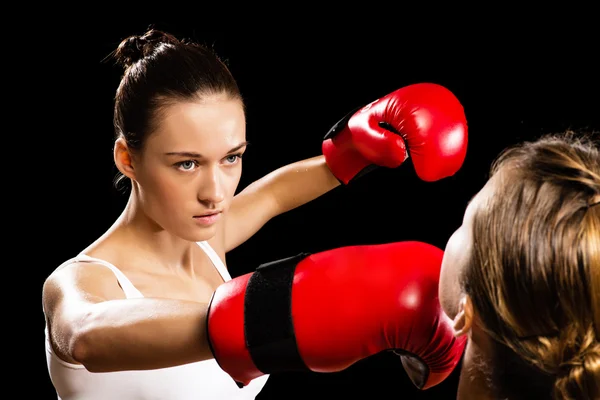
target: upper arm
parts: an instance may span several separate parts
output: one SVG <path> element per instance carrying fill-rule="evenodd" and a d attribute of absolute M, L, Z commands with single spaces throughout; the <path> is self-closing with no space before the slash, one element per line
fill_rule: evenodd
<path fill-rule="evenodd" d="M 234 197 L 230 208 L 224 221 L 224 242 L 225 252 L 232 250 L 247 240 L 257 232 L 262 226 L 279 213 L 279 208 L 275 197 L 268 188 L 268 183 L 264 178 L 251 184 Z"/>
<path fill-rule="evenodd" d="M 97 303 L 113 299 L 117 299 L 125 297 L 113 272 L 108 268 L 102 265 L 87 263 L 74 263 L 51 274 L 44 282 L 42 296 L 43 309 L 48 326 L 49 337 L 55 351 L 64 359 L 73 362 L 73 358 L 69 356 L 72 340 L 77 334 L 81 323 L 88 311 L 90 306 Z"/>

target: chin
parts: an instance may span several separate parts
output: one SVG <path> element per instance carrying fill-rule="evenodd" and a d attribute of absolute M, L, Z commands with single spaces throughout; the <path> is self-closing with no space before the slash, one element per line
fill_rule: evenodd
<path fill-rule="evenodd" d="M 217 231 L 216 226 L 210 226 L 212 227 L 197 228 L 192 231 L 187 232 L 188 234 L 186 239 L 192 241 L 197 242 L 209 240 L 215 236 Z"/>
<path fill-rule="evenodd" d="M 191 227 L 184 227 L 177 230 L 170 231 L 176 236 L 184 240 L 192 242 L 196 242 L 205 241 L 210 239 L 215 236 L 216 232 L 216 227 Z"/>

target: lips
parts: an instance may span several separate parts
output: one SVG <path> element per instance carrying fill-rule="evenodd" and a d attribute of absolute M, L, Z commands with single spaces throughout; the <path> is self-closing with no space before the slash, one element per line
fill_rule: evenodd
<path fill-rule="evenodd" d="M 193 220 L 198 224 L 202 226 L 210 226 L 216 223 L 220 218 L 221 211 L 217 212 L 213 212 L 201 214 L 193 217 Z"/>
<path fill-rule="evenodd" d="M 194 215 L 194 218 L 208 217 L 211 216 L 221 213 L 221 211 L 213 211 L 215 212 L 203 213 L 205 214 Z"/>

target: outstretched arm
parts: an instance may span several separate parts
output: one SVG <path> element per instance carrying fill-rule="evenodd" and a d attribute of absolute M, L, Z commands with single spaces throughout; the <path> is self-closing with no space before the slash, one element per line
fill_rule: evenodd
<path fill-rule="evenodd" d="M 104 266 L 95 264 L 73 264 L 51 275 L 43 285 L 43 306 L 48 325 L 50 338 L 54 350 L 62 360 L 83 365 L 91 372 L 104 372 L 128 370 L 144 370 L 169 367 L 213 358 L 205 331 L 208 304 L 182 300 L 151 298 L 126 299 L 112 271 Z"/>
<path fill-rule="evenodd" d="M 253 235 L 267 222 L 274 217 L 313 200 L 341 184 L 331 172 L 325 161 L 324 157 L 321 155 L 284 166 L 272 172 L 248 186 L 234 198 L 228 215 L 225 222 L 225 251 L 228 252 L 246 241 Z"/>

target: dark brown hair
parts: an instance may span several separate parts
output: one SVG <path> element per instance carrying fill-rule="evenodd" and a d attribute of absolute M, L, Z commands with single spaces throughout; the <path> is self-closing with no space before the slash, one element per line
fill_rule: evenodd
<path fill-rule="evenodd" d="M 159 30 L 151 29 L 141 35 L 134 35 L 122 40 L 115 51 L 111 54 L 115 61 L 125 69 L 116 93 L 114 108 L 114 124 L 116 137 L 123 137 L 131 151 L 140 151 L 149 135 L 155 130 L 162 111 L 168 106 L 180 101 L 201 101 L 204 96 L 223 93 L 234 99 L 243 100 L 237 83 L 226 65 L 211 48 L 186 40 L 180 40 L 171 34 Z M 120 174 L 115 181 L 117 183 L 124 177 Z"/>
<path fill-rule="evenodd" d="M 476 212 L 473 222 L 474 252 L 462 278 L 464 289 L 471 298 L 485 330 L 495 341 L 495 363 L 490 372 L 491 380 L 501 398 L 520 399 L 599 399 L 600 393 L 600 205 L 589 207 L 600 199 L 600 153 L 596 134 L 578 135 L 574 131 L 561 134 L 547 135 L 535 141 L 523 143 L 503 152 L 492 166 L 491 175 L 495 176 L 494 193 Z"/>

